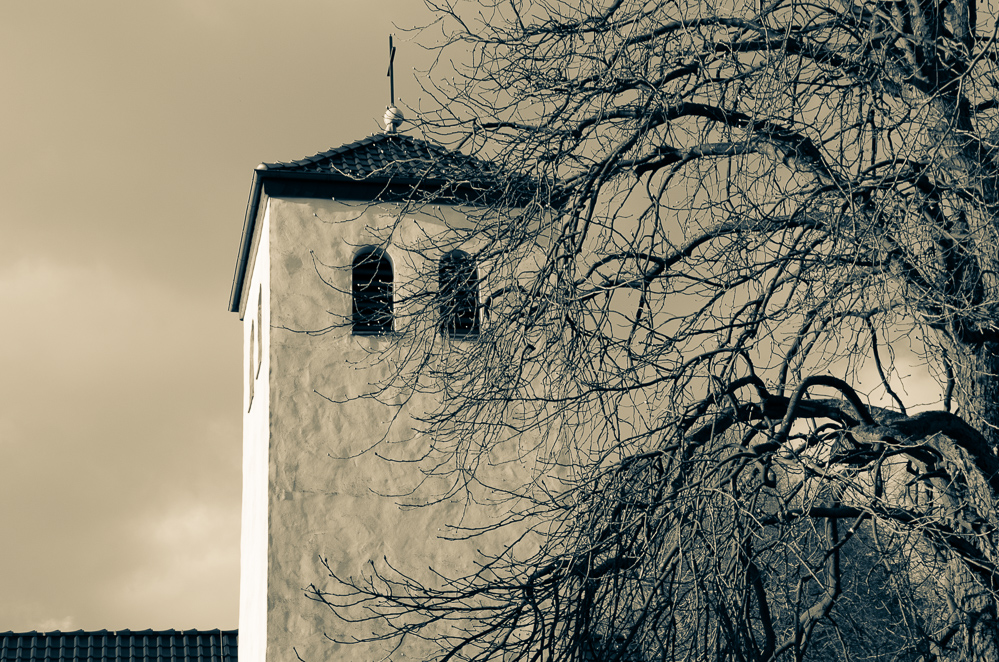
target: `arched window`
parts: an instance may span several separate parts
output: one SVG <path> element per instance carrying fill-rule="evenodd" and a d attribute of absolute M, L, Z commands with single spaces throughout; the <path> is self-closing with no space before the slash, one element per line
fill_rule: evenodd
<path fill-rule="evenodd" d="M 467 338 L 479 334 L 478 311 L 478 279 L 474 260 L 466 253 L 456 250 L 445 254 L 441 259 L 439 265 L 439 289 L 441 321 L 441 329 L 452 338 Z"/>
<path fill-rule="evenodd" d="M 354 257 L 352 265 L 352 319 L 354 335 L 378 335 L 391 332 L 393 324 L 393 272 L 391 262 L 381 249 L 369 247 L 360 250 Z"/>

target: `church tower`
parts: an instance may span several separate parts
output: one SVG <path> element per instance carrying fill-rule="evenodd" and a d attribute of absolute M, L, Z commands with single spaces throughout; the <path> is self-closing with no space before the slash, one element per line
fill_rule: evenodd
<path fill-rule="evenodd" d="M 397 247 L 468 223 L 464 210 L 484 201 L 491 184 L 488 165 L 434 144 L 395 131 L 399 118 L 388 112 L 386 132 L 297 161 L 261 164 L 254 172 L 229 308 L 241 316 L 244 334 L 243 510 L 241 539 L 240 662 L 279 662 L 383 659 L 385 650 L 374 645 L 341 647 L 323 636 L 344 636 L 344 624 L 304 595 L 307 585 L 324 577 L 321 556 L 338 575 L 357 578 L 369 560 L 404 559 L 412 568 L 468 566 L 474 545 L 441 544 L 447 524 L 461 520 L 461 503 L 408 511 L 384 495 L 402 493 L 413 486 L 412 465 L 387 463 L 367 451 L 378 443 L 411 442 L 415 434 L 405 412 L 435 406 L 430 396 L 417 394 L 401 408 L 362 396 L 394 370 L 392 361 L 371 361 L 399 332 L 402 284 L 413 281 L 417 265 Z M 419 256 L 419 260 L 439 260 L 440 273 L 463 273 L 466 286 L 455 294 L 455 306 L 436 332 L 450 334 L 452 342 L 474 342 L 478 331 L 474 264 L 467 253 L 457 250 Z M 393 652 L 392 660 L 424 659 L 417 650 Z M 372 627 L 360 624 L 360 635 L 369 634 Z M 423 201 L 417 208 L 405 204 L 414 198 Z"/>

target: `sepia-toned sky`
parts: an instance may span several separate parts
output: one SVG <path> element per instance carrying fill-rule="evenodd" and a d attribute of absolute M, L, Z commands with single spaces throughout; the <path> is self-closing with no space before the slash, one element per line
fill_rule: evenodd
<path fill-rule="evenodd" d="M 259 162 L 297 159 L 374 133 L 387 101 L 387 37 L 396 32 L 396 100 L 416 107 L 421 92 L 411 70 L 427 58 L 395 28 L 429 21 L 419 0 L 160 0 L 36 0 L 0 3 L 0 631 L 100 629 L 235 628 L 238 608 L 241 390 L 240 324 L 227 305 L 252 170 Z"/>

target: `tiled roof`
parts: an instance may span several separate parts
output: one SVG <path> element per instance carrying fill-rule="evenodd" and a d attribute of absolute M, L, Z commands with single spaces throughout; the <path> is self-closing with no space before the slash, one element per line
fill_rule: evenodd
<path fill-rule="evenodd" d="M 525 174 L 505 172 L 498 166 L 405 134 L 382 133 L 296 161 L 260 164 L 254 171 L 230 298 L 230 310 L 236 313 L 244 302 L 244 280 L 262 196 L 380 201 L 410 201 L 428 204 L 460 204 L 474 206 L 524 207 L 536 199 L 549 206 L 562 205 L 562 195 L 555 182 L 540 182 Z"/>
<path fill-rule="evenodd" d="M 237 662 L 237 630 L 135 631 L 124 630 L 114 631 L 101 630 L 88 632 L 80 630 L 72 632 L 54 632 L 0 633 L 0 662 L 38 662 L 45 661 L 74 662 Z"/>
<path fill-rule="evenodd" d="M 269 171 L 276 171 L 338 175 L 353 181 L 390 182 L 411 184 L 430 183 L 469 184 L 477 188 L 494 185 L 499 179 L 496 170 L 491 164 L 445 148 L 433 143 L 400 133 L 382 133 L 302 159 L 285 163 L 264 163 L 264 168 Z"/>

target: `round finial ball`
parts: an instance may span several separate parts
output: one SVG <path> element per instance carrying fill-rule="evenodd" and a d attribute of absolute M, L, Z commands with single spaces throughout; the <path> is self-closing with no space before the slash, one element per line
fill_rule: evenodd
<path fill-rule="evenodd" d="M 402 112 L 396 107 L 394 105 L 386 106 L 386 110 L 384 116 L 385 129 L 386 133 L 395 133 L 404 120 Z"/>

